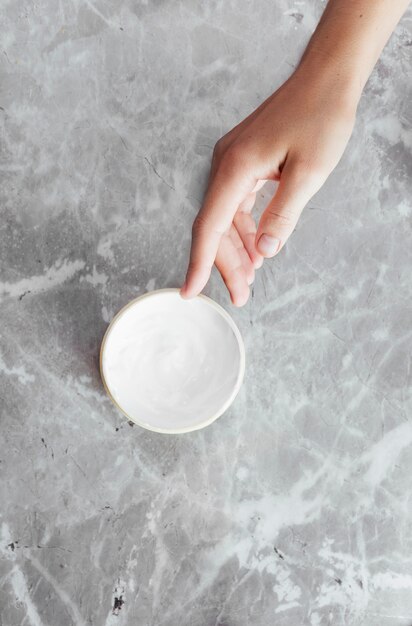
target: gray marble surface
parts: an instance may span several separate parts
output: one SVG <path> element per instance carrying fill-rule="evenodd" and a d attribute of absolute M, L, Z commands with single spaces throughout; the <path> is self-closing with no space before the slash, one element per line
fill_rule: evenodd
<path fill-rule="evenodd" d="M 325 5 L 320 1 L 193 2 L 105 0 L 19 2 L 1 1 L 0 372 L 1 447 L 0 452 L 0 625 L 5 626 L 322 626 L 327 625 L 412 626 L 411 223 L 411 164 L 412 140 L 411 77 L 412 11 L 403 18 L 365 89 L 353 137 L 339 166 L 306 210 L 286 249 L 258 273 L 251 302 L 242 310 L 233 309 L 217 274 L 206 291 L 231 312 L 245 336 L 247 369 L 244 386 L 231 410 L 206 430 L 179 436 L 161 436 L 128 424 L 104 395 L 98 371 L 98 349 L 109 319 L 130 299 L 151 289 L 179 285 L 184 274 L 192 220 L 200 205 L 214 142 L 267 97 L 291 73 Z M 265 189 L 257 202 L 261 210 L 270 194 Z"/>

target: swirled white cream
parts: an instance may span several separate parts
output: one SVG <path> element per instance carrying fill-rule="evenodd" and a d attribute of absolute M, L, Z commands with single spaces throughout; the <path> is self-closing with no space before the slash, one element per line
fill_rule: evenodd
<path fill-rule="evenodd" d="M 155 430 L 172 431 L 192 430 L 222 413 L 232 401 L 240 386 L 244 367 L 243 345 L 239 332 L 228 314 L 211 300 L 201 297 L 190 300 L 183 300 L 177 290 L 159 290 L 135 301 L 125 308 L 114 321 L 105 339 L 102 357 L 102 373 L 107 386 L 114 399 L 124 412 L 139 423 Z"/>

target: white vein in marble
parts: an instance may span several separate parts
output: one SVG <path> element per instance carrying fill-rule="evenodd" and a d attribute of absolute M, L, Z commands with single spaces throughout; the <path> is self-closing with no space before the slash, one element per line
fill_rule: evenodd
<path fill-rule="evenodd" d="M 129 425 L 105 396 L 98 372 L 98 349 L 109 320 L 126 302 L 150 289 L 179 285 L 182 281 L 190 242 L 190 225 L 201 203 L 214 143 L 282 83 L 293 69 L 325 5 L 324 1 L 194 2 L 86 0 L 63 3 L 3 0 L 0 13 L 0 320 L 0 624 L 29 626 L 412 626 L 412 407 L 411 328 L 412 207 L 411 10 L 404 16 L 366 86 L 352 139 L 339 166 L 305 211 L 286 249 L 258 273 L 250 302 L 241 310 L 232 309 L 219 277 L 214 274 L 206 292 L 230 310 L 246 339 L 247 371 L 244 386 L 231 410 L 206 430 L 180 436 L 160 436 Z M 261 211 L 271 194 L 264 188 L 257 202 Z"/>

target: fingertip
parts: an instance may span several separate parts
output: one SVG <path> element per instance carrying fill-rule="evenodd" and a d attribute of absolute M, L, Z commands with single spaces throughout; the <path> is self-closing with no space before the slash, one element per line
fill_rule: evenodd
<path fill-rule="evenodd" d="M 198 271 L 194 272 L 189 269 L 189 272 L 187 273 L 185 281 L 180 290 L 180 294 L 183 299 L 191 299 L 199 295 L 205 286 L 210 276 L 210 270 L 206 270 L 202 272 Z"/>
<path fill-rule="evenodd" d="M 240 308 L 244 306 L 247 302 L 249 298 L 249 296 L 246 297 L 246 298 L 239 300 L 241 299 L 239 299 L 235 301 L 232 300 L 232 304 L 237 308 Z"/>
<path fill-rule="evenodd" d="M 231 300 L 233 305 L 239 308 L 245 305 L 249 298 L 249 295 L 250 291 L 248 287 L 246 291 L 246 288 L 242 293 L 238 293 L 230 294 Z"/>
<path fill-rule="evenodd" d="M 189 289 L 185 283 L 181 288 L 179 292 L 179 293 L 182 298 L 183 299 L 187 300 L 191 299 L 197 295 L 199 295 L 196 293 L 192 291 L 194 290 L 189 290 Z"/>
<path fill-rule="evenodd" d="M 185 279 L 185 281 L 181 287 L 179 291 L 179 295 L 184 299 L 187 299 L 187 293 L 186 295 L 187 289 L 187 282 Z"/>
<path fill-rule="evenodd" d="M 262 234 L 259 238 L 256 245 L 258 252 L 265 258 L 270 258 L 276 255 L 280 248 L 281 243 L 278 238 L 267 234 Z"/>
<path fill-rule="evenodd" d="M 254 268 L 256 269 L 260 269 L 262 267 L 264 260 L 263 256 L 260 255 L 260 254 L 255 256 L 254 264 Z"/>
<path fill-rule="evenodd" d="M 187 294 L 185 290 L 184 292 L 182 287 L 179 292 L 180 297 L 185 300 L 190 299 L 190 295 Z"/>

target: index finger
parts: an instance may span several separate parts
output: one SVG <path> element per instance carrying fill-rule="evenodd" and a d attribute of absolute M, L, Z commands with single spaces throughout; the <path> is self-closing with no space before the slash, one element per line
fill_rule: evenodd
<path fill-rule="evenodd" d="M 192 230 L 192 239 L 189 263 L 185 282 L 180 292 L 183 298 L 190 298 L 199 294 L 208 281 L 217 253 L 220 241 L 223 235 L 229 228 L 239 205 L 251 191 L 257 182 L 251 174 L 246 172 L 244 167 L 234 165 L 230 167 L 222 164 L 218 169 L 211 182 L 207 191 L 204 203 L 194 222 Z"/>

